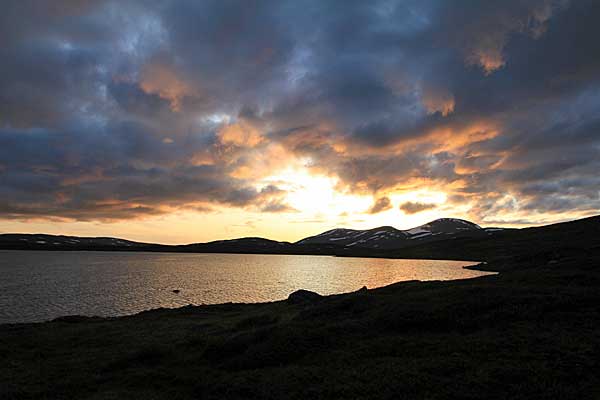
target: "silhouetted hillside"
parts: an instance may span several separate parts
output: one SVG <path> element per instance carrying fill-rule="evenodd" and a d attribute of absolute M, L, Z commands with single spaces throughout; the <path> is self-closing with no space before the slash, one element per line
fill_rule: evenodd
<path fill-rule="evenodd" d="M 518 261 L 518 266 L 540 266 L 563 259 L 575 258 L 585 258 L 589 254 L 596 254 L 600 249 L 600 216 L 596 216 L 579 220 L 538 227 L 500 231 L 488 236 L 455 238 L 419 245 L 390 252 L 388 256 L 406 258 L 441 258 L 465 260 L 496 260 L 496 268 L 502 269 L 502 260 L 510 260 L 506 266 L 515 265 L 512 261 Z"/>
<path fill-rule="evenodd" d="M 151 251 L 168 252 L 225 253 L 331 255 L 339 256 L 446 259 L 484 261 L 519 258 L 521 264 L 537 264 L 571 256 L 575 253 L 594 251 L 600 247 L 600 215 L 574 221 L 538 227 L 519 229 L 482 228 L 470 222 L 457 219 L 440 219 L 418 227 L 403 231 L 390 227 L 383 227 L 367 230 L 336 229 L 292 243 L 253 237 L 182 245 L 166 245 L 137 242 L 114 238 L 89 238 L 66 236 L 14 234 L 0 235 L 0 249 L 45 250 Z"/>
<path fill-rule="evenodd" d="M 332 244 L 354 249 L 363 248 L 375 250 L 387 250 L 413 246 L 418 244 L 441 240 L 451 237 L 464 236 L 472 237 L 487 233 L 491 234 L 501 229 L 486 231 L 474 223 L 460 219 L 448 218 L 442 218 L 408 230 L 399 230 L 390 226 L 384 226 L 367 230 L 339 229 L 334 229 L 300 240 L 296 244 Z"/>

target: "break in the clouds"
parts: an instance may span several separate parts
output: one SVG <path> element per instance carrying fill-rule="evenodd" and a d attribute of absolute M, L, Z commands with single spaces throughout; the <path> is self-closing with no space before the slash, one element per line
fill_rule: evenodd
<path fill-rule="evenodd" d="M 361 212 L 376 213 L 392 209 L 414 214 L 435 206 L 419 199 L 392 205 L 393 196 L 425 190 L 444 194 L 443 209 L 450 214 L 457 207 L 477 221 L 507 221 L 540 216 L 595 213 L 600 208 L 600 24 L 600 5 L 595 0 L 469 1 L 160 1 L 8 0 L 0 4 L 0 215 L 4 218 L 28 219 L 119 220 L 167 213 L 183 209 L 201 212 L 230 207 L 261 212 L 296 213 L 298 206 L 289 202 L 293 180 L 278 179 L 285 170 L 296 169 L 335 180 L 335 190 L 347 196 L 372 196 L 372 205 Z"/>

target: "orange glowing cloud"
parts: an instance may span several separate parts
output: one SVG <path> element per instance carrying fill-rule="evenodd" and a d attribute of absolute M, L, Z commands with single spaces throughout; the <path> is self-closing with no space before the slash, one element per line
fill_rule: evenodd
<path fill-rule="evenodd" d="M 229 163 L 236 166 L 229 175 L 234 178 L 239 179 L 260 179 L 286 168 L 290 166 L 296 166 L 300 164 L 300 160 L 290 153 L 282 146 L 276 143 L 272 143 L 243 153 L 243 159 L 239 156 L 231 159 Z"/>
<path fill-rule="evenodd" d="M 232 144 L 243 147 L 254 147 L 263 141 L 263 137 L 261 133 L 258 129 L 247 123 L 243 122 L 236 123 L 225 125 L 219 132 L 219 137 L 222 143 L 227 144 Z"/>
<path fill-rule="evenodd" d="M 422 103 L 430 114 L 437 112 L 440 112 L 443 116 L 447 116 L 454 111 L 455 103 L 454 96 L 449 92 L 443 89 L 431 87 L 426 85 L 423 89 L 422 96 Z"/>
<path fill-rule="evenodd" d="M 552 17 L 556 10 L 565 6 L 568 2 L 568 0 L 562 1 L 542 1 L 531 7 L 526 15 L 516 15 L 504 14 L 506 10 L 501 11 L 499 16 L 489 26 L 484 22 L 475 25 L 481 28 L 477 30 L 472 34 L 474 42 L 467 53 L 467 64 L 478 65 L 483 68 L 485 75 L 489 75 L 495 71 L 505 66 L 506 62 L 504 51 L 506 45 L 512 33 L 519 33 L 528 34 L 537 39 L 545 33 L 547 23 Z"/>
<path fill-rule="evenodd" d="M 498 168 L 504 160 L 504 152 L 492 153 L 475 152 L 469 151 L 456 163 L 455 172 L 459 174 L 470 174 L 488 170 L 493 170 Z"/>
<path fill-rule="evenodd" d="M 498 136 L 501 132 L 492 122 L 477 122 L 465 127 L 459 128 L 447 127 L 433 130 L 429 134 L 424 136 L 420 140 L 434 144 L 434 151 L 440 151 L 457 152 L 467 147 L 471 144 L 492 139 Z"/>
<path fill-rule="evenodd" d="M 191 96 L 198 96 L 197 90 L 189 85 L 181 78 L 171 68 L 161 64 L 148 64 L 142 69 L 140 86 L 142 90 L 148 94 L 154 94 L 165 100 L 169 101 L 171 109 L 176 112 L 181 111 L 181 103 L 184 97 Z"/>
<path fill-rule="evenodd" d="M 504 57 L 502 51 L 502 46 L 495 45 L 494 47 L 486 49 L 478 49 L 473 52 L 468 58 L 468 62 L 471 64 L 476 64 L 480 66 L 484 69 L 486 75 L 488 75 L 504 66 L 505 62 Z"/>

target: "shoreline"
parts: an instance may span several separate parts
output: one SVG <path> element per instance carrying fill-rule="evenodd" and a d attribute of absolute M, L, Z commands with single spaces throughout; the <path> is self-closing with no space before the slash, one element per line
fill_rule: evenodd
<path fill-rule="evenodd" d="M 413 257 L 395 256 L 391 253 L 393 250 L 388 251 L 384 254 L 371 253 L 343 254 L 321 253 L 291 252 L 255 252 L 241 251 L 237 252 L 207 251 L 166 250 L 161 250 L 117 249 L 110 248 L 104 249 L 93 248 L 87 249 L 71 249 L 59 248 L 55 249 L 47 248 L 0 248 L 0 251 L 14 251 L 57 252 L 74 253 L 78 252 L 121 253 L 163 254 L 218 254 L 225 255 L 229 254 L 238 255 L 270 255 L 283 256 L 287 255 L 302 256 L 306 256 L 352 258 L 379 259 L 402 260 L 420 260 L 443 261 L 451 261 L 479 263 L 484 261 L 480 259 L 468 260 L 458 257 L 442 258 L 444 257 Z"/>
<path fill-rule="evenodd" d="M 160 307 L 143 310 L 129 314 L 103 316 L 99 315 L 67 314 L 48 319 L 36 321 L 12 322 L 0 322 L 0 327 L 8 325 L 35 324 L 43 324 L 56 321 L 77 320 L 100 320 L 98 319 L 109 320 L 135 316 L 142 313 L 158 310 L 175 310 L 187 307 L 198 307 L 228 305 L 260 305 L 286 301 L 286 299 L 257 302 L 231 302 L 198 304 L 190 304 L 177 307 Z M 489 271 L 475 268 L 481 264 L 474 264 L 472 265 L 460 266 L 461 269 L 473 270 L 483 272 L 488 272 L 489 274 L 467 278 L 463 278 L 438 280 L 406 280 L 393 282 L 383 286 L 370 288 L 367 290 L 374 290 L 405 283 L 430 282 L 450 282 L 476 279 L 485 277 L 499 275 L 498 271 Z M 427 259 L 409 259 L 389 258 L 389 260 L 442 261 L 450 261 L 472 263 L 470 261 Z M 324 294 L 321 297 L 338 296 L 354 293 L 355 292 L 340 292 L 342 293 Z M 205 254 L 239 254 L 237 253 L 202 253 Z M 369 259 L 366 257 L 352 257 L 355 258 L 364 258 Z M 250 254 L 253 255 L 263 255 L 261 254 Z M 370 257 L 374 259 L 380 257 Z M 23 250 L 14 250 L 18 252 Z M 335 256 L 326 256 L 330 258 Z"/>
<path fill-rule="evenodd" d="M 497 398 L 540 398 L 594 398 L 597 393 L 590 388 L 600 388 L 600 378 L 595 372 L 600 366 L 595 349 L 600 348 L 600 271 L 598 255 L 583 254 L 577 258 L 565 259 L 553 264 L 532 268 L 527 264 L 513 263 L 509 272 L 470 279 L 447 281 L 406 281 L 378 288 L 328 296 L 307 296 L 269 303 L 223 304 L 151 310 L 128 316 L 104 318 L 69 317 L 42 323 L 0 325 L 0 353 L 7 362 L 0 366 L 0 398 L 218 398 L 222 399 L 283 398 L 292 394 L 294 398 L 394 398 L 400 390 L 413 398 Z"/>

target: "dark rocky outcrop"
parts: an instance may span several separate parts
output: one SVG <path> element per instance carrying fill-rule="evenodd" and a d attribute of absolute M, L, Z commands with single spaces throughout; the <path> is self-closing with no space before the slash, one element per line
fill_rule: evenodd
<path fill-rule="evenodd" d="M 319 300 L 323 298 L 320 294 L 310 291 L 301 289 L 294 292 L 289 295 L 287 301 L 293 304 L 299 304 L 312 303 Z"/>

